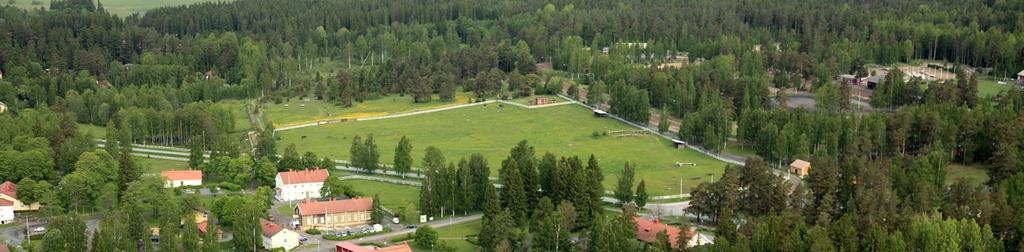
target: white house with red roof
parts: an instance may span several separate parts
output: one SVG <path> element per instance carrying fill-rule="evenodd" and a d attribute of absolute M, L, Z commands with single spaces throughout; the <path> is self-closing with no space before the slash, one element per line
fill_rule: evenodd
<path fill-rule="evenodd" d="M 648 243 L 655 243 L 657 240 L 657 234 L 663 232 L 667 233 L 672 248 L 677 249 L 679 248 L 679 236 L 682 230 L 680 228 L 661 223 L 659 220 L 649 220 L 639 217 L 633 217 L 633 220 L 636 225 L 637 229 L 636 235 L 638 240 Z M 698 233 L 695 228 L 690 228 L 685 233 L 687 242 L 686 247 L 692 247 L 710 244 L 714 243 L 710 238 Z"/>
<path fill-rule="evenodd" d="M 401 244 L 385 247 L 367 247 L 361 246 L 351 242 L 344 241 L 336 244 L 335 251 L 338 252 L 413 252 L 413 251 L 406 242 Z"/>
<path fill-rule="evenodd" d="M 324 182 L 329 175 L 327 170 L 323 169 L 317 169 L 313 170 L 302 170 L 279 172 L 276 176 L 275 180 L 276 188 L 276 198 L 281 201 L 290 201 L 317 198 L 321 198 L 320 191 Z"/>
<path fill-rule="evenodd" d="M 373 207 L 373 200 L 370 198 L 352 198 L 354 199 L 319 201 L 307 201 L 299 203 L 295 208 L 295 215 L 299 216 L 299 221 L 298 225 L 301 230 L 315 229 L 324 230 L 339 230 L 347 227 L 362 226 L 366 226 L 370 224 Z"/>
<path fill-rule="evenodd" d="M 287 251 L 292 249 L 298 246 L 300 237 L 299 233 L 289 229 L 280 226 L 270 221 L 261 218 L 260 222 L 262 233 L 262 244 L 264 248 L 270 250 L 278 248 L 282 248 Z"/>
<path fill-rule="evenodd" d="M 172 170 L 168 171 L 165 171 L 161 173 L 165 180 L 165 188 L 174 188 L 182 186 L 198 186 L 202 184 L 202 180 L 203 176 L 202 171 L 198 170 Z"/>
<path fill-rule="evenodd" d="M 12 204 L 13 211 L 31 211 L 38 210 L 40 206 L 38 202 L 33 202 L 29 204 L 24 204 L 17 196 L 17 186 L 14 182 L 6 181 L 0 184 L 0 199 L 8 201 Z"/>

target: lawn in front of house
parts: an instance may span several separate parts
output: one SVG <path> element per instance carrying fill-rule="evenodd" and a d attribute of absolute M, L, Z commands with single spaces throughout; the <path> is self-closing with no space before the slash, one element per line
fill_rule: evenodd
<path fill-rule="evenodd" d="M 144 168 L 144 173 L 149 174 L 159 174 L 164 171 L 171 170 L 185 170 L 189 169 L 189 164 L 186 162 L 162 159 L 135 157 L 136 163 L 142 165 Z"/>
<path fill-rule="evenodd" d="M 441 149 L 448 161 L 455 162 L 474 153 L 482 153 L 489 162 L 492 177 L 496 177 L 502 160 L 508 156 L 509 150 L 522 140 L 526 140 L 534 147 L 539 158 L 547 151 L 559 156 L 579 156 L 584 165 L 591 154 L 597 157 L 604 173 L 605 190 L 612 190 L 626 162 L 636 163 L 636 184 L 642 179 L 646 181 L 650 193 L 655 196 L 678 193 L 682 181 L 684 191 L 689 191 L 712 176 L 719 177 L 726 164 L 695 151 L 675 149 L 670 141 L 650 134 L 623 136 L 605 135 L 593 133 L 622 131 L 634 133 L 637 129 L 609 118 L 595 118 L 591 111 L 579 106 L 569 105 L 532 109 L 489 104 L 418 115 L 382 120 L 347 122 L 277 132 L 279 151 L 294 143 L 299 153 L 309 151 L 335 159 L 350 159 L 349 150 L 353 136 L 374 134 L 379 150 L 381 163 L 392 163 L 395 146 L 403 135 L 409 137 L 414 148 L 413 154 L 414 166 L 420 165 L 426 147 L 432 145 Z M 697 166 L 677 166 L 677 163 L 693 163 Z"/>

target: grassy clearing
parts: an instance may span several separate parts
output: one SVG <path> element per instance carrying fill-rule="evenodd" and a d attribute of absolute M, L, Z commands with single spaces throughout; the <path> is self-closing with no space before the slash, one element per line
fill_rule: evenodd
<path fill-rule="evenodd" d="M 400 208 L 405 207 L 411 204 L 418 209 L 419 197 L 419 188 L 413 186 L 401 185 L 389 183 L 364 180 L 344 180 L 343 183 L 351 185 L 354 190 L 362 194 L 366 197 L 373 197 L 375 194 L 380 196 L 381 205 L 395 212 Z"/>
<path fill-rule="evenodd" d="M 187 5 L 204 2 L 212 2 L 212 0 L 147 0 L 143 1 L 139 0 L 108 0 L 102 2 L 104 9 L 111 13 L 122 17 L 126 17 L 134 13 L 138 13 L 142 14 L 146 11 L 160 7 L 170 6 Z M 14 6 L 19 8 L 28 9 L 49 8 L 51 0 L 15 0 Z M 231 0 L 216 0 L 219 2 L 226 2 Z"/>
<path fill-rule="evenodd" d="M 499 106 L 487 105 L 384 120 L 342 123 L 278 132 L 280 150 L 291 144 L 295 144 L 299 152 L 311 151 L 334 159 L 348 159 L 352 136 L 374 134 L 381 155 L 380 160 L 384 163 L 391 163 L 398 140 L 404 135 L 410 138 L 414 147 L 414 165 L 418 165 L 428 144 L 439 147 L 450 161 L 455 162 L 474 153 L 481 153 L 488 159 L 492 176 L 496 176 L 501 162 L 516 143 L 524 139 L 534 146 L 539 157 L 547 151 L 560 156 L 578 155 L 585 163 L 587 157 L 592 154 L 597 156 L 604 171 L 606 189 L 611 190 L 626 161 L 637 164 L 636 180 L 645 179 L 652 195 L 678 194 L 680 179 L 686 192 L 701 182 L 707 181 L 710 173 L 716 176 L 722 173 L 725 164 L 694 151 L 674 149 L 669 141 L 652 135 L 625 137 L 604 136 L 594 137 L 592 133 L 619 130 L 636 130 L 627 125 L 611 119 L 593 117 L 590 111 L 582 107 L 569 105 L 535 109 L 526 109 L 510 106 Z M 696 163 L 696 167 L 691 166 L 677 167 L 675 162 Z"/>
<path fill-rule="evenodd" d="M 146 158 L 136 157 L 136 162 L 140 164 L 145 168 L 144 172 L 148 174 L 158 174 L 161 172 L 169 170 L 185 170 L 190 168 L 187 162 L 183 162 L 170 160 L 160 159 Z"/>
<path fill-rule="evenodd" d="M 283 205 L 274 210 L 281 215 L 290 216 L 294 214 L 294 208 L 290 205 Z"/>
<path fill-rule="evenodd" d="M 218 105 L 231 111 L 235 122 L 234 125 L 234 131 L 231 131 L 234 133 L 247 131 L 251 129 L 251 125 L 249 121 L 248 114 L 246 108 L 246 101 L 238 100 L 231 100 L 229 101 L 218 102 Z"/>
<path fill-rule="evenodd" d="M 466 236 L 479 234 L 482 226 L 482 221 L 479 220 L 472 221 L 448 226 L 437 229 L 438 235 L 441 241 L 455 248 L 455 251 L 477 251 L 479 247 L 465 240 Z M 421 248 L 413 246 L 414 251 L 431 251 L 431 248 Z"/>
<path fill-rule="evenodd" d="M 986 76 L 978 80 L 978 93 L 977 93 L 979 97 L 989 97 L 1010 89 L 1015 83 L 1011 80 L 1007 81 L 1003 84 L 998 84 L 996 80 Z"/>
<path fill-rule="evenodd" d="M 947 168 L 946 180 L 946 184 L 950 184 L 954 183 L 957 179 L 962 177 L 969 179 L 971 183 L 976 184 L 980 184 L 984 183 L 988 181 L 989 177 L 986 170 L 983 166 L 979 165 L 970 165 L 966 166 L 961 164 L 950 164 Z"/>
<path fill-rule="evenodd" d="M 80 123 L 75 127 L 79 134 L 89 134 L 93 136 L 91 137 L 98 138 L 105 138 L 106 128 L 104 127 L 88 124 L 82 124 Z"/>
<path fill-rule="evenodd" d="M 426 103 L 414 103 L 412 96 L 400 96 L 396 95 L 370 100 L 360 103 L 354 103 L 352 107 L 344 108 L 329 102 L 318 100 L 303 101 L 295 99 L 279 104 L 266 103 L 261 106 L 263 110 L 275 127 L 279 127 L 314 122 L 321 120 L 336 119 L 347 119 L 386 115 L 393 113 L 429 109 L 467 103 L 470 99 L 470 93 L 458 93 L 454 101 L 444 102 L 436 99 Z"/>

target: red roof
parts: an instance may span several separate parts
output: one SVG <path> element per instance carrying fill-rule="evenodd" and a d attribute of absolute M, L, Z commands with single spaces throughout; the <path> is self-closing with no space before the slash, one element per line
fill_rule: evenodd
<path fill-rule="evenodd" d="M 13 206 L 14 204 L 14 202 L 8 200 L 2 199 L 0 199 L 0 206 Z"/>
<path fill-rule="evenodd" d="M 657 238 L 657 234 L 663 231 L 666 231 L 669 237 L 669 241 L 673 248 L 678 248 L 678 239 L 681 229 L 676 227 L 661 223 L 657 220 L 652 221 L 638 217 L 632 217 L 637 226 L 637 239 L 645 242 L 652 243 L 656 242 Z M 688 231 L 688 235 L 691 235 Z"/>
<path fill-rule="evenodd" d="M 262 232 L 265 237 L 272 237 L 283 230 L 284 228 L 268 220 L 261 218 L 260 221 Z"/>
<path fill-rule="evenodd" d="M 171 170 L 162 172 L 162 176 L 169 180 L 175 181 L 188 180 L 202 180 L 203 175 L 201 170 Z"/>
<path fill-rule="evenodd" d="M 279 172 L 278 175 L 282 180 L 285 185 L 292 184 L 312 183 L 317 182 L 324 182 L 329 175 L 327 170 L 323 169 L 316 169 L 314 170 L 300 170 L 283 172 Z"/>
<path fill-rule="evenodd" d="M 205 235 L 207 231 L 208 223 L 207 221 L 204 221 L 197 224 L 198 230 L 200 234 L 204 234 Z"/>
<path fill-rule="evenodd" d="M 310 201 L 299 203 L 297 206 L 298 210 L 297 214 L 304 215 L 314 215 L 332 213 L 339 213 L 363 211 L 368 211 L 372 210 L 372 198 L 352 198 L 354 199 L 340 200 L 318 201 Z"/>
<path fill-rule="evenodd" d="M 0 194 L 4 194 L 16 199 L 17 199 L 17 187 L 15 183 L 8 181 L 6 181 L 1 184 L 0 185 Z"/>
<path fill-rule="evenodd" d="M 360 246 L 351 242 L 344 241 L 336 244 L 336 252 L 412 252 L 412 251 L 408 244 L 404 243 L 397 245 L 387 247 L 379 248 L 372 249 Z"/>

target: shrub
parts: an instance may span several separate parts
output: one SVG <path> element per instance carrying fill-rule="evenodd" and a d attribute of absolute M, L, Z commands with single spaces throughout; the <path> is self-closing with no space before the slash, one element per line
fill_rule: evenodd
<path fill-rule="evenodd" d="M 306 230 L 306 233 L 312 235 L 320 235 L 321 233 L 321 231 L 317 229 L 310 229 Z"/>

